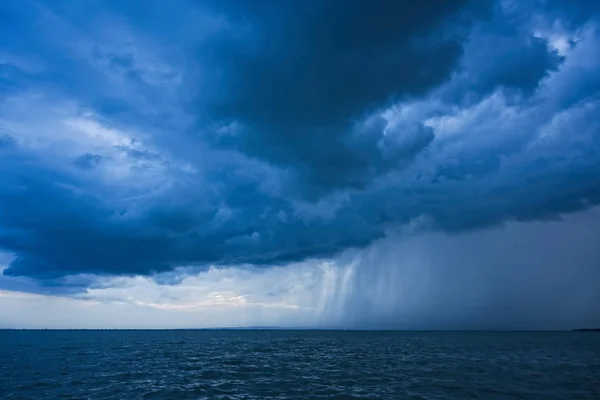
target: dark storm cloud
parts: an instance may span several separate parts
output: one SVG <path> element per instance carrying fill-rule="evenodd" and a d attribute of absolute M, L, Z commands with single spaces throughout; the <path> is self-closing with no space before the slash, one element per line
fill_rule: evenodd
<path fill-rule="evenodd" d="M 202 110 L 212 119 L 242 121 L 254 126 L 286 129 L 298 125 L 305 130 L 346 124 L 408 95 L 420 94 L 447 79 L 461 53 L 461 45 L 454 33 L 455 25 L 442 30 L 444 21 L 449 21 L 470 2 L 464 0 L 412 2 L 365 1 L 311 1 L 299 3 L 268 1 L 242 2 L 239 9 L 225 11 L 233 26 L 232 30 L 209 40 L 200 51 L 205 64 L 201 85 L 206 103 Z M 291 136 L 283 132 L 275 132 L 281 136 Z"/>
<path fill-rule="evenodd" d="M 333 189 L 348 187 L 362 187 L 375 177 L 404 160 L 410 160 L 432 139 L 430 132 L 422 135 L 423 146 L 412 147 L 387 158 L 376 145 L 385 128 L 385 124 L 371 124 L 370 128 L 378 130 L 361 136 L 370 141 L 359 140 L 352 134 L 353 126 L 374 112 L 379 111 L 399 100 L 421 95 L 449 78 L 462 54 L 462 39 L 473 16 L 483 14 L 487 1 L 475 2 L 461 0 L 413 2 L 403 1 L 335 1 L 280 2 L 268 0 L 248 3 L 223 4 L 232 29 L 209 40 L 201 49 L 202 69 L 198 83 L 202 127 L 238 123 L 234 135 L 225 135 L 219 130 L 213 133 L 216 145 L 235 148 L 249 155 L 293 169 L 301 179 L 295 185 L 306 185 L 307 196 L 320 195 Z"/>
<path fill-rule="evenodd" d="M 192 129 L 188 129 L 169 88 L 174 69 L 152 64 L 138 47 L 98 52 L 93 44 L 80 59 L 48 56 L 47 71 L 73 69 L 73 85 L 63 85 L 64 71 L 55 84 L 93 109 L 102 128 L 86 122 L 87 136 L 78 131 L 69 135 L 91 141 L 68 147 L 69 136 L 59 136 L 51 147 L 38 150 L 37 140 L 59 134 L 65 123 L 34 125 L 35 135 L 0 145 L 0 247 L 17 258 L 3 274 L 29 276 L 50 281 L 69 274 L 151 274 L 183 265 L 230 264 L 272 264 L 329 256 L 348 248 L 365 246 L 407 222 L 422 224 L 422 228 L 458 232 L 520 220 L 557 219 L 563 213 L 583 210 L 599 202 L 600 164 L 598 83 L 599 39 L 595 20 L 588 21 L 594 29 L 583 30 L 567 55 L 560 55 L 547 36 L 536 34 L 532 20 L 545 15 L 528 3 L 517 10 L 487 9 L 488 2 L 444 1 L 404 2 L 339 2 L 209 2 L 207 6 L 220 28 L 201 41 L 179 89 L 194 91 Z M 150 13 L 132 26 L 146 33 L 155 17 L 161 31 L 148 31 L 150 37 L 165 35 L 168 44 L 183 42 L 179 18 L 167 23 L 158 13 Z M 12 114 L 11 102 L 1 103 L 0 118 L 29 122 L 47 117 L 36 110 Z M 126 141 L 111 130 L 122 127 L 147 133 L 142 142 Z M 108 136 L 111 148 L 98 146 L 97 137 Z M 82 18 L 74 7 L 68 18 Z M 130 22 L 137 12 L 123 11 Z M 40 54 L 52 53 L 40 43 Z M 30 81 L 14 81 L 28 87 Z"/>
<path fill-rule="evenodd" d="M 353 213 L 343 220 L 326 223 L 321 221 L 307 222 L 292 215 L 289 204 L 277 204 L 272 200 L 261 196 L 254 187 L 237 187 L 227 194 L 232 199 L 228 204 L 236 209 L 236 217 L 219 223 L 219 209 L 181 209 L 160 205 L 139 216 L 132 217 L 116 208 L 108 208 L 100 199 L 80 193 L 86 185 L 62 176 L 51 175 L 38 170 L 34 177 L 13 173 L 13 182 L 4 181 L 0 211 L 0 247 L 18 255 L 4 274 L 35 277 L 49 282 L 64 275 L 80 273 L 144 274 L 165 271 L 177 265 L 204 263 L 251 263 L 260 264 L 291 261 L 317 255 L 330 255 L 349 246 L 364 246 L 380 234 Z M 336 234 L 351 220 L 355 229 L 338 239 Z M 276 206 L 276 215 L 263 215 Z"/>
<path fill-rule="evenodd" d="M 44 280 L 46 286 L 61 276 L 80 273 L 109 274 L 146 274 L 168 270 L 177 265 L 215 263 L 241 264 L 245 263 L 266 264 L 291 261 L 312 256 L 331 255 L 347 246 L 363 246 L 382 234 L 353 213 L 338 221 L 306 220 L 294 214 L 292 207 L 288 202 L 267 196 L 259 191 L 256 183 L 244 183 L 242 179 L 225 174 L 216 179 L 227 187 L 216 202 L 202 205 L 199 198 L 186 199 L 182 204 L 173 200 L 171 192 L 137 214 L 135 207 L 120 207 L 110 202 L 110 193 L 94 196 L 94 188 L 86 181 L 87 175 L 72 174 L 67 170 L 50 171 L 48 167 L 36 165 L 35 158 L 14 155 L 3 160 L 0 172 L 3 178 L 0 188 L 0 247 L 17 255 L 4 274 L 14 276 L 24 275 Z M 349 220 L 356 229 L 338 240 L 337 235 Z M 84 172 L 89 172 L 89 159 L 96 160 L 93 155 L 85 154 L 76 160 L 85 165 Z M 185 197 L 185 190 L 181 188 L 174 193 Z"/>
<path fill-rule="evenodd" d="M 555 50 L 550 49 L 546 39 L 534 36 L 533 32 L 527 31 L 520 25 L 517 16 L 512 20 L 504 15 L 495 18 L 492 28 L 475 29 L 465 46 L 465 54 L 460 71 L 465 73 L 464 88 L 466 92 L 475 94 L 478 98 L 500 88 L 515 90 L 524 95 L 531 95 L 545 77 L 552 72 L 557 70 L 562 59 Z M 465 92 L 457 91 L 453 93 L 455 102 L 465 96 Z"/>

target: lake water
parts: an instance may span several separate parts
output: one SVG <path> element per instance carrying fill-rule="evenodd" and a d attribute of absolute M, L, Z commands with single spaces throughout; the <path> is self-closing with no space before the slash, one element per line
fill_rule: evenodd
<path fill-rule="evenodd" d="M 600 399 L 600 333 L 555 332 L 548 333 L 310 331 L 189 331 L 0 331 L 0 399 L 361 399 Z"/>

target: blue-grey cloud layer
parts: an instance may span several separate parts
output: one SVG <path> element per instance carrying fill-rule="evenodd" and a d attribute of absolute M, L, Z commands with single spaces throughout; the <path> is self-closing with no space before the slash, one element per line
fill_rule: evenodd
<path fill-rule="evenodd" d="M 224 13 L 234 21 L 232 30 L 211 38 L 201 50 L 201 57 L 207 58 L 199 85 L 199 109 L 209 124 L 224 124 L 237 122 L 239 126 L 235 136 L 224 137 L 217 132 L 214 139 L 217 144 L 238 149 L 249 155 L 293 169 L 303 187 L 300 194 L 317 196 L 333 188 L 364 186 L 376 175 L 410 159 L 433 139 L 433 133 L 426 129 L 416 129 L 411 133 L 417 137 L 405 147 L 386 155 L 376 145 L 384 126 L 372 124 L 372 130 L 354 138 L 353 124 L 374 112 L 405 98 L 421 95 L 449 78 L 461 55 L 461 33 L 474 11 L 467 0 L 453 1 L 433 1 L 421 3 L 378 1 L 368 3 L 363 1 L 312 1 L 296 4 L 267 1 L 256 2 Z"/>
<path fill-rule="evenodd" d="M 251 263 L 267 265 L 332 254 L 350 247 L 365 246 L 401 225 L 417 221 L 421 228 L 455 232 L 502 224 L 509 220 L 555 219 L 563 213 L 584 210 L 600 202 L 600 79 L 598 75 L 600 34 L 594 1 L 586 14 L 576 12 L 568 2 L 503 2 L 435 1 L 407 2 L 261 2 L 176 3 L 159 12 L 154 1 L 141 8 L 111 2 L 93 5 L 34 2 L 3 4 L 0 10 L 12 21 L 0 29 L 0 48 L 7 61 L 0 62 L 0 121 L 42 120 L 47 115 L 35 108 L 16 115 L 14 98 L 25 92 L 51 94 L 55 98 L 72 100 L 93 113 L 104 129 L 143 132 L 147 146 L 115 139 L 110 151 L 93 147 L 70 149 L 64 160 L 54 155 L 66 153 L 65 141 L 57 140 L 43 153 L 14 128 L 0 126 L 0 248 L 18 256 L 4 274 L 49 279 L 76 273 L 115 274 L 149 274 L 182 265 Z M 135 37 L 128 48 L 103 20 L 87 20 L 89 15 L 109 15 Z M 123 165 L 127 161 L 128 181 L 105 177 Z M 51 139 L 57 132 L 46 126 L 34 126 L 38 136 Z M 160 47 L 164 64 L 146 55 Z M 32 35 L 35 24 L 45 26 L 49 35 Z M 558 48 L 557 25 L 569 40 Z"/>

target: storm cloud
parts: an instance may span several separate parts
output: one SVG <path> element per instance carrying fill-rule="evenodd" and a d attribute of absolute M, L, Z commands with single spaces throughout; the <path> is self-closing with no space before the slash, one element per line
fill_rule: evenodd
<path fill-rule="evenodd" d="M 566 214 L 586 210 L 600 203 L 600 26 L 593 1 L 587 14 L 577 13 L 568 2 L 382 1 L 326 1 L 290 2 L 262 1 L 254 2 L 182 2 L 158 13 L 151 1 L 140 12 L 110 1 L 95 10 L 36 1 L 18 8 L 4 3 L 0 8 L 13 22 L 0 30 L 0 249 L 15 256 L 3 275 L 28 277 L 48 286 L 69 275 L 152 275 L 184 266 L 255 264 L 264 267 L 333 256 L 352 248 L 361 248 L 411 225 L 420 232 L 462 233 L 518 221 L 558 220 Z M 40 34 L 26 33 L 37 23 Z"/>

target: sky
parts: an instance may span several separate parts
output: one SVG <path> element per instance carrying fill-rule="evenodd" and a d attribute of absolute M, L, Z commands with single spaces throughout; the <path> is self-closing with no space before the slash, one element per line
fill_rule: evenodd
<path fill-rule="evenodd" d="M 600 64 L 600 2 L 589 0 L 452 0 L 390 1 L 383 0 L 225 1 L 7 0 L 0 5 L 0 328 L 181 328 L 269 326 L 374 329 L 565 329 L 600 326 Z"/>

